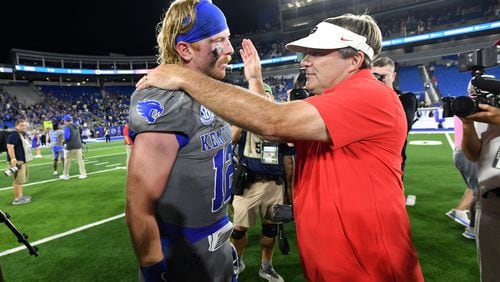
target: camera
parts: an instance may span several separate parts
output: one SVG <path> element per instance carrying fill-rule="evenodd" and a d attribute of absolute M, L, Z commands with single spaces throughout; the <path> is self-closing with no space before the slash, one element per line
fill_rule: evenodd
<path fill-rule="evenodd" d="M 376 78 L 378 80 L 381 82 L 384 82 L 386 76 L 384 74 L 380 74 L 375 72 L 373 74 Z"/>
<path fill-rule="evenodd" d="M 442 98 L 443 106 L 443 117 L 451 117 L 455 115 L 459 117 L 464 117 L 480 111 L 479 104 L 486 104 L 495 107 L 500 108 L 500 81 L 482 74 L 482 70 L 479 70 L 472 79 L 470 85 L 473 92 L 478 93 L 473 96 L 445 97 Z"/>
<path fill-rule="evenodd" d="M 459 117 L 465 117 L 472 114 L 482 110 L 477 106 L 480 104 L 487 104 L 496 107 L 500 108 L 500 96 L 490 93 L 486 94 L 480 94 L 474 98 L 466 96 L 452 97 L 442 97 L 443 105 L 443 117 L 451 117 L 455 115 Z"/>
<path fill-rule="evenodd" d="M 294 220 L 293 209 L 292 205 L 284 204 L 277 204 L 273 205 L 272 210 L 271 220 L 278 222 L 289 222 Z"/>
<path fill-rule="evenodd" d="M 498 62 L 500 48 L 496 46 L 486 48 L 478 49 L 465 52 L 458 54 L 459 69 L 461 72 L 470 71 L 476 72 L 485 68 L 497 66 Z"/>
<path fill-rule="evenodd" d="M 293 88 L 290 93 L 290 101 L 298 100 L 302 100 L 311 96 L 313 96 L 313 94 L 308 91 L 308 90 L 304 88 L 306 83 L 306 76 L 305 69 L 301 67 L 300 71 Z"/>
<path fill-rule="evenodd" d="M 473 50 L 465 52 L 459 54 L 459 68 L 460 72 L 471 71 L 473 77 L 469 86 L 476 95 L 471 96 L 445 97 L 442 98 L 443 106 L 443 117 L 451 117 L 455 115 L 459 117 L 464 117 L 480 111 L 479 104 L 486 104 L 495 107 L 500 108 L 500 80 L 495 79 L 493 76 L 484 75 L 484 69 L 498 65 L 499 51 L 500 49 L 496 46 L 486 48 Z"/>
<path fill-rule="evenodd" d="M 21 168 L 21 165 L 17 165 L 15 166 L 10 168 L 4 171 L 4 174 L 7 176 L 11 176 Z"/>

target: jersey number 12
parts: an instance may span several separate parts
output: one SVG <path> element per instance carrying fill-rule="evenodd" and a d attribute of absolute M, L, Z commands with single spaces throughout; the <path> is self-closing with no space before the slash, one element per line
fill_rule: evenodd
<path fill-rule="evenodd" d="M 212 212 L 216 212 L 226 204 L 230 200 L 231 196 L 231 187 L 233 171 L 232 156 L 232 147 L 230 143 L 223 149 L 219 150 L 216 154 L 213 159 L 213 169 L 215 170 L 214 189 L 214 196 L 212 200 Z"/>

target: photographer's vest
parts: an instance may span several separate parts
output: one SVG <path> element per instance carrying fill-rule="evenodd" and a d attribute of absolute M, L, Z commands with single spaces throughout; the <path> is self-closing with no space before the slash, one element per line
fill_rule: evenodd
<path fill-rule="evenodd" d="M 267 142 L 258 135 L 244 131 L 240 139 L 239 146 L 239 150 L 243 149 L 242 163 L 248 168 L 250 174 L 258 175 L 279 176 L 283 176 L 284 172 L 282 151 L 279 143 Z"/>
<path fill-rule="evenodd" d="M 69 128 L 70 132 L 70 136 L 69 140 L 66 141 L 66 150 L 71 150 L 80 149 L 82 148 L 82 144 L 80 134 L 79 127 L 74 124 L 67 124 L 66 126 Z"/>
<path fill-rule="evenodd" d="M 25 137 L 25 135 L 19 132 L 18 133 L 19 135 L 22 143 L 25 157 L 25 161 L 26 163 L 31 161 L 33 160 L 33 156 L 31 150 L 30 142 L 28 138 Z"/>

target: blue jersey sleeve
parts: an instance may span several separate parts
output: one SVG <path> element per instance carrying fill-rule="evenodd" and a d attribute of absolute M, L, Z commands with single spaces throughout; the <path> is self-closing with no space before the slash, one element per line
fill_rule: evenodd
<path fill-rule="evenodd" d="M 69 141 L 71 136 L 69 135 L 71 135 L 71 131 L 70 131 L 69 127 L 66 126 L 64 129 L 64 139 L 67 141 Z"/>

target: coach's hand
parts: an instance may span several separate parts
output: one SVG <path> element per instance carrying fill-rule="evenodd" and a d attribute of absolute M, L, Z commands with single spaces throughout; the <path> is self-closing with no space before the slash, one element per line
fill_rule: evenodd
<path fill-rule="evenodd" d="M 137 90 L 139 90 L 151 87 L 155 87 L 168 90 L 182 90 L 182 86 L 183 78 L 186 77 L 190 70 L 184 67 L 178 65 L 172 64 L 163 64 L 158 66 L 140 79 L 136 85 Z"/>

